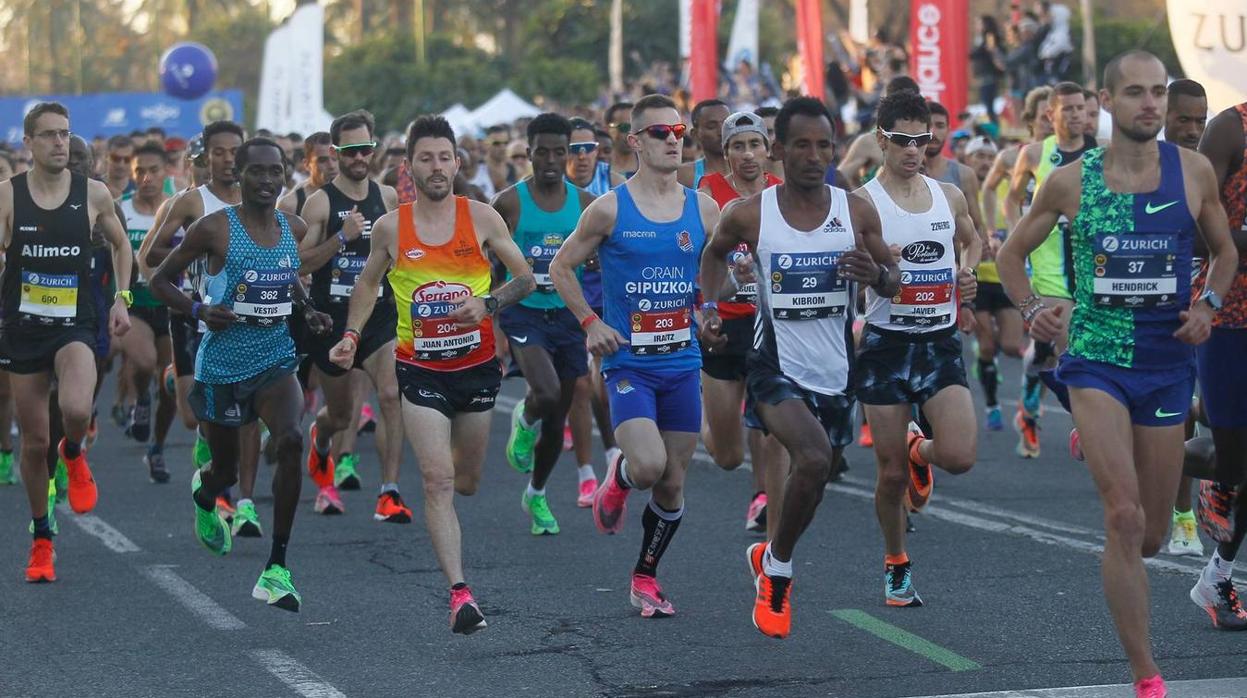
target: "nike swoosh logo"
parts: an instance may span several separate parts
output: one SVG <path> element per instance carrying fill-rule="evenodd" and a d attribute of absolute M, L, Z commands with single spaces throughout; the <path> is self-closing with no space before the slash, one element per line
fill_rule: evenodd
<path fill-rule="evenodd" d="M 512 336 L 512 339 L 518 343 L 522 344 L 527 342 L 527 336 L 519 337 L 521 336 Z"/>
<path fill-rule="evenodd" d="M 1171 412 L 1173 413 L 1164 412 L 1162 408 L 1157 408 L 1155 415 L 1156 418 L 1166 418 L 1176 416 L 1183 414 L 1180 412 Z"/>
<path fill-rule="evenodd" d="M 1176 200 L 1154 207 L 1150 201 L 1145 205 L 1145 214 L 1151 215 L 1159 212 L 1179 203 Z"/>
<path fill-rule="evenodd" d="M 70 207 L 74 210 L 78 210 L 81 206 L 81 204 L 71 204 Z"/>

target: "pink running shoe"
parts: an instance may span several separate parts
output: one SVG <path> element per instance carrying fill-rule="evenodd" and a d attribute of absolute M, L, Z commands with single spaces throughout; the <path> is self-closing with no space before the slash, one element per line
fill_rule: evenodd
<path fill-rule="evenodd" d="M 622 452 L 617 457 L 611 460 L 603 482 L 595 492 L 592 504 L 594 523 L 600 532 L 613 535 L 622 529 L 625 518 L 627 498 L 630 490 L 621 487 L 617 481 L 616 473 L 623 460 Z"/>
<path fill-rule="evenodd" d="M 1071 430 L 1069 438 L 1069 448 L 1071 457 L 1075 460 L 1080 462 L 1085 461 L 1085 456 L 1081 447 L 1080 436 L 1078 431 L 1076 428 Z"/>
<path fill-rule="evenodd" d="M 465 584 L 457 589 L 451 588 L 450 611 L 450 624 L 452 632 L 467 635 L 486 628 L 487 623 L 469 588 Z"/>
<path fill-rule="evenodd" d="M 344 514 L 345 508 L 336 487 L 331 485 L 320 488 L 316 497 L 314 505 L 314 511 L 319 514 L 328 515 Z"/>
<path fill-rule="evenodd" d="M 360 410 L 357 428 L 357 433 L 362 433 L 375 431 L 376 422 L 374 410 L 369 402 L 364 402 Z"/>
<path fill-rule="evenodd" d="M 642 617 L 647 618 L 656 617 L 660 618 L 673 616 L 675 612 L 672 605 L 663 592 L 655 577 L 634 573 L 632 577 L 630 597 L 631 604 L 636 608 L 640 609 Z"/>
<path fill-rule="evenodd" d="M 759 492 L 753 498 L 747 511 L 746 522 L 746 531 L 760 531 L 765 532 L 767 524 L 766 516 L 767 510 L 767 496 L 765 492 Z"/>
<path fill-rule="evenodd" d="M 1134 684 L 1136 698 L 1167 698 L 1167 689 L 1163 680 L 1159 674 L 1152 677 L 1140 680 Z"/>
<path fill-rule="evenodd" d="M 579 494 L 577 500 L 577 506 L 581 508 L 592 508 L 596 491 L 598 487 L 598 481 L 594 479 L 582 481 L 579 485 Z"/>

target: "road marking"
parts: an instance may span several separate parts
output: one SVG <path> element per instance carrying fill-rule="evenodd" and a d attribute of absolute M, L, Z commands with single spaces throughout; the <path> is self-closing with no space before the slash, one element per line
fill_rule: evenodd
<path fill-rule="evenodd" d="M 257 649 L 249 652 L 250 656 L 294 692 L 306 698 L 345 698 L 345 694 L 339 691 L 305 666 L 281 650 L 273 649 Z"/>
<path fill-rule="evenodd" d="M 1112 685 L 1080 686 L 1057 688 L 1018 690 L 961 694 L 944 694 L 937 696 L 914 696 L 910 698 L 1133 698 L 1132 686 L 1125 684 Z M 1172 695 L 1180 695 L 1186 698 L 1238 698 L 1247 694 L 1247 678 L 1228 678 L 1230 679 L 1188 680 L 1167 682 L 1167 687 Z"/>
<path fill-rule="evenodd" d="M 149 566 L 142 568 L 143 573 L 161 588 L 212 628 L 218 630 L 240 630 L 246 627 L 245 623 L 203 593 L 167 566 Z"/>
<path fill-rule="evenodd" d="M 835 617 L 890 643 L 921 656 L 952 671 L 968 671 L 982 669 L 981 665 L 954 652 L 877 618 L 859 609 L 840 609 L 829 612 Z"/>
<path fill-rule="evenodd" d="M 119 531 L 97 516 L 90 514 L 80 516 L 76 515 L 67 517 L 89 534 L 99 538 L 105 546 L 117 553 L 132 553 L 142 551 L 139 547 Z M 57 508 L 68 514 L 68 508 L 63 505 Z"/>

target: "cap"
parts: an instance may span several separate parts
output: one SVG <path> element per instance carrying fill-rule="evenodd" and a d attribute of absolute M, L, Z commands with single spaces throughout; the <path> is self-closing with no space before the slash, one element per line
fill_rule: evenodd
<path fill-rule="evenodd" d="M 992 154 L 997 152 L 997 146 L 988 138 L 984 136 L 976 136 L 968 142 L 965 148 L 965 155 L 970 155 L 981 150 L 985 150 Z"/>
<path fill-rule="evenodd" d="M 951 134 L 951 140 L 954 141 L 962 139 L 970 139 L 972 134 L 968 131 L 963 129 L 958 129 Z"/>
<path fill-rule="evenodd" d="M 725 149 L 731 138 L 744 133 L 753 132 L 760 134 L 769 144 L 769 139 L 763 118 L 750 112 L 735 112 L 725 119 L 722 125 L 722 134 L 721 139 L 722 145 Z"/>

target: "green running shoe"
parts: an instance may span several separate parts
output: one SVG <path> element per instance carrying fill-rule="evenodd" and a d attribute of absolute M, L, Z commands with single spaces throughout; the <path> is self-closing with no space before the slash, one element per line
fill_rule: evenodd
<path fill-rule="evenodd" d="M 192 462 L 195 469 L 199 470 L 211 462 L 211 452 L 207 442 L 202 436 L 197 433 L 192 452 Z"/>
<path fill-rule="evenodd" d="M 13 469 L 14 455 L 12 451 L 5 452 L 0 450 L 0 486 L 13 485 L 17 482 Z"/>
<path fill-rule="evenodd" d="M 353 453 L 343 453 L 335 462 L 334 478 L 336 487 L 341 490 L 361 490 L 361 483 L 357 473 L 357 465 L 360 457 Z"/>
<path fill-rule="evenodd" d="M 533 454 L 534 446 L 539 434 L 539 424 L 529 428 L 523 426 L 524 401 L 519 401 L 512 412 L 511 431 L 506 447 L 506 457 L 509 464 L 520 473 L 530 473 L 533 468 Z"/>
<path fill-rule="evenodd" d="M 295 612 L 299 611 L 301 603 L 301 597 L 292 584 L 289 570 L 282 566 L 274 564 L 269 566 L 259 578 L 252 592 L 253 598 L 264 601 L 269 605 Z"/>
<path fill-rule="evenodd" d="M 54 536 L 59 534 L 59 527 L 55 515 L 54 509 L 56 502 L 57 489 L 54 480 L 50 479 L 48 490 L 48 504 L 47 513 L 49 524 L 49 528 Z M 33 520 L 28 525 L 28 532 L 33 535 L 34 531 L 34 524 Z"/>
<path fill-rule="evenodd" d="M 530 496 L 526 488 L 522 496 L 521 503 L 523 510 L 531 515 L 532 520 L 531 533 L 535 535 L 554 535 L 560 532 L 558 523 L 550 511 L 547 498 L 544 494 Z"/>
<path fill-rule="evenodd" d="M 215 509 L 208 511 L 203 510 L 198 503 L 193 501 L 195 512 L 195 532 L 198 539 L 208 550 L 218 555 L 224 555 L 231 551 L 232 539 L 230 529 L 225 521 Z M 192 496 L 201 489 L 201 472 L 196 468 L 192 477 Z"/>
<path fill-rule="evenodd" d="M 68 480 L 67 467 L 63 459 L 58 456 L 54 474 L 55 492 L 55 499 L 56 503 L 62 503 L 67 501 L 69 486 Z"/>
<path fill-rule="evenodd" d="M 254 504 L 250 501 L 244 500 L 239 502 L 233 517 L 231 525 L 232 535 L 237 537 L 262 538 L 262 528 Z"/>

